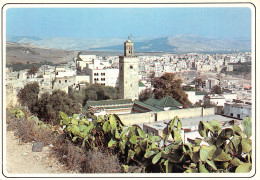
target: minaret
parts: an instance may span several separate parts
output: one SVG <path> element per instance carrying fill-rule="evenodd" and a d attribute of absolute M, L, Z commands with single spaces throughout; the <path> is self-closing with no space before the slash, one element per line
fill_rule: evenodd
<path fill-rule="evenodd" d="M 131 99 L 133 100 L 138 99 L 139 92 L 139 88 L 138 83 L 139 85 L 139 79 L 138 75 L 139 67 L 138 68 L 139 62 L 139 58 L 136 56 L 134 56 L 134 43 L 130 40 L 129 36 L 128 39 L 124 44 L 124 56 L 119 56 L 119 93 L 120 99 Z"/>

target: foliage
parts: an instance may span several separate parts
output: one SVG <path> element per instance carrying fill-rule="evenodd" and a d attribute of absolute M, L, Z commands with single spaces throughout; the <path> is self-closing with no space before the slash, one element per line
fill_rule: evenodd
<path fill-rule="evenodd" d="M 199 132 L 203 139 L 196 138 L 192 148 L 187 148 L 186 151 L 190 153 L 191 163 L 185 172 L 198 172 L 202 173 L 213 172 L 250 172 L 251 168 L 252 144 L 251 139 L 245 136 L 244 132 L 242 131 L 240 127 L 235 124 L 234 123 L 232 128 L 228 128 L 222 129 L 218 121 L 214 120 L 210 122 L 199 122 Z M 245 128 L 251 129 L 248 123 L 243 123 L 243 127 Z M 199 145 L 203 142 L 209 145 Z M 249 121 L 252 119 L 246 119 Z"/>
<path fill-rule="evenodd" d="M 34 66 L 27 71 L 27 75 L 31 75 L 31 76 L 36 74 L 38 72 L 39 68 L 35 66 Z"/>
<path fill-rule="evenodd" d="M 241 74 L 245 75 L 249 73 L 251 73 L 251 64 L 250 62 L 246 62 L 244 63 L 234 63 L 233 66 L 233 71 L 227 71 L 227 67 L 222 68 L 221 73 L 227 74 L 230 75 L 241 75 Z"/>
<path fill-rule="evenodd" d="M 106 153 L 99 150 L 89 150 L 86 154 L 87 158 L 86 165 L 85 164 L 86 170 L 85 168 L 85 173 L 122 173 L 123 171 L 123 170 L 116 155 L 114 155 L 110 153 Z"/>
<path fill-rule="evenodd" d="M 123 164 L 124 170 L 126 173 L 131 167 L 138 166 L 134 172 L 187 172 L 185 173 L 198 172 L 202 173 L 211 172 L 249 172 L 251 168 L 252 144 L 251 140 L 249 139 L 251 127 L 250 124 L 251 119 L 249 118 L 243 121 L 243 129 L 246 129 L 246 133 L 240 129 L 240 127 L 234 124 L 232 128 L 228 128 L 222 129 L 218 121 L 214 120 L 210 122 L 199 122 L 199 132 L 203 139 L 196 138 L 194 142 L 184 144 L 182 140 L 181 133 L 182 124 L 179 118 L 175 118 L 169 122 L 163 132 L 163 137 L 158 136 L 154 136 L 150 134 L 146 135 L 144 131 L 138 126 L 123 127 L 120 120 L 117 115 L 102 116 L 97 118 L 97 120 L 92 122 L 85 119 L 77 119 L 78 114 L 70 118 L 65 113 L 60 112 L 62 119 L 60 123 L 65 126 L 64 131 L 74 143 L 79 143 L 84 149 L 103 150 L 110 149 L 114 154 L 118 154 L 120 162 Z"/>
<path fill-rule="evenodd" d="M 34 67 L 38 67 L 38 68 L 42 66 L 43 65 L 49 65 L 53 66 L 54 65 L 53 62 L 42 61 L 41 63 L 24 64 L 19 62 L 7 65 L 7 67 L 12 67 L 13 69 L 13 71 L 21 71 L 19 70 L 29 69 Z M 57 66 L 61 64 L 55 64 Z"/>
<path fill-rule="evenodd" d="M 164 73 L 160 78 L 156 78 L 153 83 L 153 87 L 155 88 L 153 92 L 156 99 L 161 99 L 164 97 L 168 95 L 170 96 L 182 104 L 184 108 L 189 107 L 191 104 L 188 98 L 188 95 L 183 91 L 182 87 L 182 83 L 181 79 L 175 79 L 174 74 L 172 73 Z"/>
<path fill-rule="evenodd" d="M 12 108 L 14 109 L 7 110 L 8 119 L 9 119 L 7 123 L 8 125 L 8 130 L 16 131 L 15 132 L 15 134 L 19 136 L 20 139 L 24 142 L 30 142 L 34 141 L 39 142 L 43 142 L 45 146 L 46 145 L 53 143 L 57 137 L 55 133 L 55 127 L 54 127 L 39 120 L 36 116 L 32 115 L 24 110 L 23 110 L 19 108 Z"/>
<path fill-rule="evenodd" d="M 222 90 L 220 86 L 216 85 L 214 87 L 213 85 L 212 92 L 212 93 L 217 94 L 222 94 Z"/>
<path fill-rule="evenodd" d="M 85 96 L 83 91 L 79 91 L 74 89 L 70 87 L 69 86 L 69 90 L 68 92 L 69 98 L 75 101 L 76 102 L 80 102 L 78 103 L 83 104 L 84 100 L 84 98 Z"/>
<path fill-rule="evenodd" d="M 25 87 L 18 92 L 18 97 L 21 104 L 21 105 L 26 106 L 28 107 L 30 111 L 32 111 L 36 103 L 37 103 L 39 91 L 39 86 L 38 82 L 31 82 L 33 83 L 28 83 L 24 86 Z"/>
<path fill-rule="evenodd" d="M 150 89 L 145 89 L 141 91 L 139 95 L 139 100 L 143 102 L 147 100 L 148 99 L 153 97 L 153 91 Z"/>
<path fill-rule="evenodd" d="M 205 101 L 202 106 L 205 108 L 209 108 L 216 107 L 218 106 L 214 103 L 210 101 Z"/>
<path fill-rule="evenodd" d="M 118 90 L 116 88 L 109 86 L 105 86 L 95 83 L 97 84 L 92 84 L 88 86 L 88 87 L 83 90 L 85 95 L 84 102 L 83 101 L 83 106 L 85 105 L 87 101 L 92 100 L 102 100 L 113 99 L 117 99 L 118 97 Z"/>
<path fill-rule="evenodd" d="M 194 85 L 195 83 L 195 90 L 197 91 L 201 91 L 201 87 L 203 87 L 203 82 L 201 78 L 195 78 L 192 82 Z"/>
<path fill-rule="evenodd" d="M 36 113 L 39 118 L 48 123 L 55 125 L 59 124 L 60 114 L 59 116 L 59 111 L 63 111 L 70 115 L 73 115 L 73 113 L 79 113 L 81 110 L 81 103 L 76 101 L 78 100 L 77 99 L 73 99 L 65 92 L 60 90 L 56 90 L 51 93 L 53 94 L 46 93 L 42 94 L 34 108 L 34 113 Z"/>

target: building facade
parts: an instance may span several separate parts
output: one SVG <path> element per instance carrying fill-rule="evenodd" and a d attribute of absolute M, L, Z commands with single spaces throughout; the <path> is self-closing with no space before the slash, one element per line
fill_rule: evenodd
<path fill-rule="evenodd" d="M 242 103 L 228 102 L 230 103 L 225 103 L 224 106 L 224 115 L 225 115 L 241 119 L 243 119 L 247 117 L 252 117 L 252 105 L 250 104 Z"/>

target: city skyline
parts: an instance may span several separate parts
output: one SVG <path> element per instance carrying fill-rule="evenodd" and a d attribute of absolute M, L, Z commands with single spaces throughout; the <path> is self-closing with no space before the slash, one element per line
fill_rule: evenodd
<path fill-rule="evenodd" d="M 132 33 L 134 37 L 155 36 L 169 36 L 178 34 L 189 33 L 212 38 L 251 38 L 251 12 L 249 8 L 243 7 L 214 7 L 198 8 L 192 7 L 178 8 L 174 7 L 166 8 L 160 8 L 157 7 L 153 8 L 9 8 L 6 12 L 6 36 L 26 36 L 49 37 L 102 38 L 117 37 L 121 38 L 126 37 Z"/>

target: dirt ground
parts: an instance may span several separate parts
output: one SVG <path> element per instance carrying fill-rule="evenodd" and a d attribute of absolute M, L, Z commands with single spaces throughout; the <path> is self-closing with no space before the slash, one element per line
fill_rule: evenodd
<path fill-rule="evenodd" d="M 10 131 L 7 131 L 6 136 L 6 169 L 8 173 L 13 174 L 41 174 L 64 173 L 68 173 L 65 169 L 65 167 L 61 164 L 52 156 L 51 151 L 51 147 L 48 146 L 43 148 L 42 152 L 32 152 L 32 143 L 24 143 L 20 142 L 18 138 L 15 137 L 14 132 Z"/>

